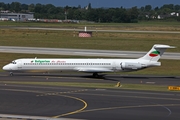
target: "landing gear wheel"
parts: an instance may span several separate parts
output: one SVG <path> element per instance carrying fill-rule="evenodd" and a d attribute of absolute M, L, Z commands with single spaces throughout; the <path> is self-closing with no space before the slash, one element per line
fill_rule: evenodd
<path fill-rule="evenodd" d="M 98 77 L 99 77 L 98 73 L 93 73 L 93 77 L 97 78 Z"/>
<path fill-rule="evenodd" d="M 13 72 L 10 72 L 9 75 L 12 76 L 13 76 Z"/>

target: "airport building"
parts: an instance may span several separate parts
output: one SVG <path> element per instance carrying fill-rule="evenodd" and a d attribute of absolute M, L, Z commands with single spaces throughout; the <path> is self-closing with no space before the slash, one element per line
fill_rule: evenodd
<path fill-rule="evenodd" d="M 0 18 L 6 20 L 19 21 L 27 21 L 29 19 L 34 19 L 34 14 L 32 13 L 5 13 L 1 12 L 0 14 Z"/>

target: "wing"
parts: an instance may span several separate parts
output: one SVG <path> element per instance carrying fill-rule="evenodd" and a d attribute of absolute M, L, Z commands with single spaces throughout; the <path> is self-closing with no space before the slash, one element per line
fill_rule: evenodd
<path fill-rule="evenodd" d="M 80 72 L 83 72 L 96 73 L 111 72 L 113 72 L 113 70 L 106 68 L 76 68 L 74 69 Z"/>

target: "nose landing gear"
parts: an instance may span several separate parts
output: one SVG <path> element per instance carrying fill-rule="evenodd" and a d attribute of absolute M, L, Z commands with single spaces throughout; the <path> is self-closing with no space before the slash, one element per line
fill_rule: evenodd
<path fill-rule="evenodd" d="M 12 71 L 11 73 L 10 71 L 9 76 L 13 76 L 14 75 Z"/>

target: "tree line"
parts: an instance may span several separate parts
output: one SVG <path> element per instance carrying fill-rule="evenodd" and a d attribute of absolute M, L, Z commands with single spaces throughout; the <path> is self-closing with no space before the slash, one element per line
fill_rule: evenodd
<path fill-rule="evenodd" d="M 180 13 L 180 5 L 168 4 L 166 4 L 161 7 L 157 7 L 153 8 L 151 5 L 147 5 L 140 8 L 136 7 L 128 8 L 118 7 L 120 8 L 92 8 L 91 3 L 88 4 L 88 6 L 84 7 L 79 6 L 75 7 L 66 6 L 64 7 L 57 7 L 51 4 L 46 4 L 46 5 L 38 3 L 39 4 L 32 4 L 26 5 L 28 4 L 22 4 L 18 2 L 7 3 L 7 4 L 0 2 L 0 10 L 3 11 L 8 10 L 11 12 L 22 13 L 26 13 L 33 12 L 35 18 L 44 19 L 58 19 L 65 20 L 63 19 L 80 20 L 84 20 L 97 22 L 110 23 L 132 23 L 137 22 L 140 20 L 151 20 L 158 19 L 158 15 L 164 16 L 163 19 L 171 19 L 180 21 L 180 17 L 177 15 L 169 15 L 173 12 L 176 13 Z"/>

